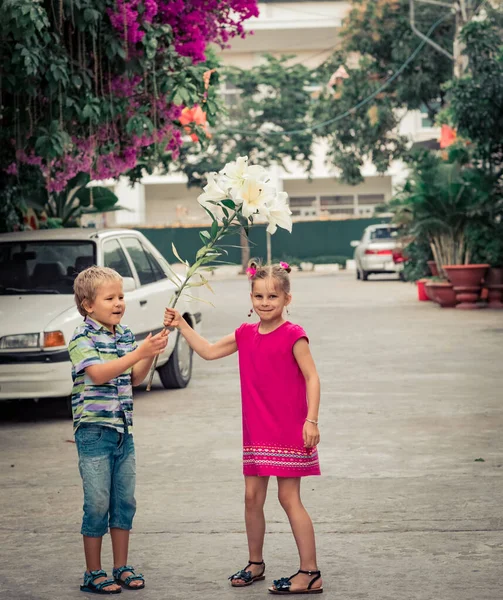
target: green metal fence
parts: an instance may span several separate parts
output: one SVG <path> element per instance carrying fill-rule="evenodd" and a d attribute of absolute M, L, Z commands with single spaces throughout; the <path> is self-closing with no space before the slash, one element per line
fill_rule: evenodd
<path fill-rule="evenodd" d="M 389 221 L 384 218 L 363 218 L 332 221 L 310 221 L 294 223 L 292 234 L 280 229 L 271 237 L 272 256 L 276 259 L 280 259 L 284 257 L 295 257 L 299 259 L 338 256 L 350 258 L 353 254 L 353 249 L 350 245 L 351 241 L 360 239 L 365 228 L 370 225 Z M 192 262 L 197 251 L 201 246 L 199 234 L 203 227 L 167 227 L 165 228 L 138 228 L 159 250 L 171 263 L 176 261 L 171 249 L 173 242 L 181 256 Z M 251 256 L 266 258 L 266 231 L 264 225 L 256 225 L 250 231 Z M 226 260 L 239 264 L 241 260 L 240 248 L 227 247 L 229 254 Z M 240 242 L 238 234 L 225 238 L 224 245 L 233 246 L 239 246 Z"/>

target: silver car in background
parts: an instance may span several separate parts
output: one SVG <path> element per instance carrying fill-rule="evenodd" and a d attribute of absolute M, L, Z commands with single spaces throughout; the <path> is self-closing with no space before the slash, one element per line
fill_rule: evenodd
<path fill-rule="evenodd" d="M 403 280 L 403 265 L 404 259 L 400 248 L 397 242 L 398 232 L 397 228 L 388 224 L 370 225 L 365 229 L 361 241 L 351 241 L 351 246 L 355 248 L 354 257 L 356 268 L 356 273 L 357 279 L 366 281 L 371 274 L 379 274 L 394 273 L 398 274 L 399 278 Z"/>

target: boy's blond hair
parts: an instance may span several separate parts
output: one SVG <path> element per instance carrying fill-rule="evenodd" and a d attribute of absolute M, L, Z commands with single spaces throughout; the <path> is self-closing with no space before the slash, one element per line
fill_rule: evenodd
<path fill-rule="evenodd" d="M 79 312 L 82 316 L 86 317 L 88 313 L 83 305 L 84 302 L 91 303 L 95 300 L 99 286 L 108 281 L 123 281 L 122 277 L 116 270 L 106 267 L 92 266 L 85 269 L 79 273 L 74 282 L 74 295 L 76 304 Z"/>

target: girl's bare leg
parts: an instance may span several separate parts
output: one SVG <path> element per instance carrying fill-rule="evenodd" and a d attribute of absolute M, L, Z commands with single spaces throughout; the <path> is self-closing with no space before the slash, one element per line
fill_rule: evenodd
<path fill-rule="evenodd" d="M 279 500 L 288 517 L 297 546 L 300 559 L 300 569 L 308 571 L 314 571 L 318 570 L 317 564 L 315 538 L 313 525 L 310 517 L 302 503 L 300 496 L 300 478 L 286 478 L 278 477 L 278 494 Z M 292 581 L 291 590 L 305 589 L 314 577 L 300 573 Z M 313 584 L 313 588 L 321 587 L 322 583 L 321 578 Z"/>
<path fill-rule="evenodd" d="M 263 509 L 267 493 L 267 488 L 270 477 L 250 476 L 245 476 L 245 520 L 249 552 L 249 560 L 255 562 L 261 562 L 263 559 L 263 549 L 265 530 L 265 518 Z M 255 576 L 260 575 L 263 570 L 263 565 L 252 565 L 247 569 Z M 238 584 L 244 583 L 242 580 L 237 579 L 232 582 Z"/>

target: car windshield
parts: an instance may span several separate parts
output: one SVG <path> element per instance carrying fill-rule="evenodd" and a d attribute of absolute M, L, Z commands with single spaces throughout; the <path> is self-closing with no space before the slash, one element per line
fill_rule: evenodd
<path fill-rule="evenodd" d="M 370 235 L 370 240 L 375 240 L 388 239 L 396 237 L 397 233 L 397 228 L 393 228 L 379 228 L 372 231 Z"/>
<path fill-rule="evenodd" d="M 0 243 L 0 295 L 25 294 L 73 294 L 73 281 L 78 273 L 96 262 L 95 246 L 94 242 L 80 241 L 56 241 L 13 242 Z"/>

